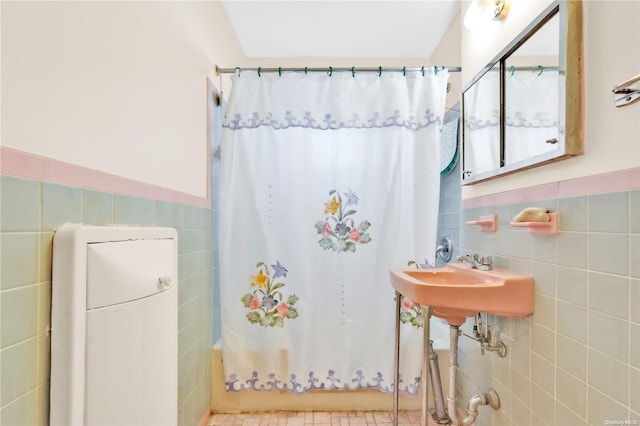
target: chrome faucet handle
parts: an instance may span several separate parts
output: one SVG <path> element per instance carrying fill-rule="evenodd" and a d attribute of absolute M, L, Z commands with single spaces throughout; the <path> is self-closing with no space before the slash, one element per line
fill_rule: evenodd
<path fill-rule="evenodd" d="M 483 255 L 480 259 L 480 263 L 483 265 L 492 265 L 492 259 L 490 255 Z"/>

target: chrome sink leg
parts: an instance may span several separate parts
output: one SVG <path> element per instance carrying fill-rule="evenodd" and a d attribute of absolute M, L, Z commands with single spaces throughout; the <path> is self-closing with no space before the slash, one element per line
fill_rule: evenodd
<path fill-rule="evenodd" d="M 393 399 L 393 426 L 398 426 L 398 417 L 399 387 L 399 373 L 400 329 L 400 322 L 401 300 L 403 296 L 398 292 L 396 290 L 396 306 L 395 329 L 394 363 L 394 376 Z"/>
<path fill-rule="evenodd" d="M 429 414 L 428 405 L 429 401 L 428 390 L 431 381 L 430 378 L 429 358 L 430 326 L 430 321 L 434 307 L 432 306 L 425 306 L 421 306 L 423 321 L 423 352 L 422 375 L 421 379 L 422 397 L 421 426 L 427 426 Z"/>

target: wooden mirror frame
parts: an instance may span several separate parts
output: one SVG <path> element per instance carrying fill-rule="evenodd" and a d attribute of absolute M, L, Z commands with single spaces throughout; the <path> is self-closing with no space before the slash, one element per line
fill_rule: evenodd
<path fill-rule="evenodd" d="M 575 156 L 584 154 L 584 119 L 585 115 L 584 94 L 584 82 L 583 9 L 582 0 L 555 0 L 533 21 L 463 88 L 461 105 L 462 156 L 461 179 L 462 185 L 477 183 Z M 559 104 L 559 127 L 565 131 L 559 139 L 559 148 L 547 154 L 539 155 L 526 160 L 506 166 L 504 164 L 505 141 L 504 136 L 504 90 L 505 60 L 523 44 L 556 13 L 559 13 L 560 23 L 559 46 L 559 65 L 561 86 Z M 500 144 L 500 165 L 498 169 L 475 175 L 466 168 L 468 162 L 465 157 L 465 126 L 464 93 L 496 64 L 500 64 L 501 85 L 500 96 L 500 137 L 496 144 Z"/>

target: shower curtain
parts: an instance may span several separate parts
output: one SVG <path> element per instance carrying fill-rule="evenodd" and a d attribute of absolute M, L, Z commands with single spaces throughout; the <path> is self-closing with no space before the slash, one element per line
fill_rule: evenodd
<path fill-rule="evenodd" d="M 389 268 L 434 264 L 439 194 L 439 138 L 446 94 L 447 70 L 414 73 L 303 73 L 261 74 L 249 71 L 236 72 L 223 126 L 220 207 L 220 254 L 222 346 L 227 391 L 254 390 L 282 390 L 301 394 L 313 389 L 347 389 L 376 388 L 386 392 L 393 391 L 394 292 L 389 279 Z M 402 329 L 401 392 L 417 393 L 422 352 L 422 331 L 409 322 Z M 412 308 L 406 303 L 403 307 L 406 315 Z"/>
<path fill-rule="evenodd" d="M 509 165 L 557 149 L 556 145 L 545 142 L 548 140 L 559 137 L 559 86 L 559 72 L 554 69 L 544 70 L 538 71 L 523 71 L 507 72 L 505 76 L 505 138 L 506 142 L 505 164 Z"/>

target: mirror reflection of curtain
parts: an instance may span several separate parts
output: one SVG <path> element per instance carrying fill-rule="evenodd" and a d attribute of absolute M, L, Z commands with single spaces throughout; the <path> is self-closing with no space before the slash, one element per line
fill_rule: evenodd
<path fill-rule="evenodd" d="M 464 141 L 465 169 L 476 175 L 489 171 L 497 170 L 500 166 L 500 137 L 499 114 L 500 101 L 499 97 L 500 91 L 500 76 L 497 69 L 492 69 L 486 73 L 464 93 L 464 122 L 465 130 Z"/>
<path fill-rule="evenodd" d="M 557 149 L 557 145 L 546 142 L 551 139 L 558 139 L 559 74 L 557 70 L 543 70 L 542 72 L 526 70 L 520 71 L 516 70 L 512 73 L 507 70 L 505 85 L 505 165 L 513 164 L 544 153 Z"/>
<path fill-rule="evenodd" d="M 447 71 L 400 74 L 388 73 L 335 73 L 331 76 L 315 73 L 262 74 L 244 71 L 235 75 L 224 124 L 221 166 L 220 227 L 222 347 L 227 391 L 254 390 L 283 390 L 300 393 L 315 389 L 343 389 L 376 388 L 390 393 L 393 389 L 394 293 L 388 277 L 390 267 L 406 267 L 409 261 L 434 264 L 439 194 L 439 138 L 446 94 Z M 402 331 L 401 392 L 416 393 L 420 374 L 422 350 L 422 331 L 405 324 Z"/>

